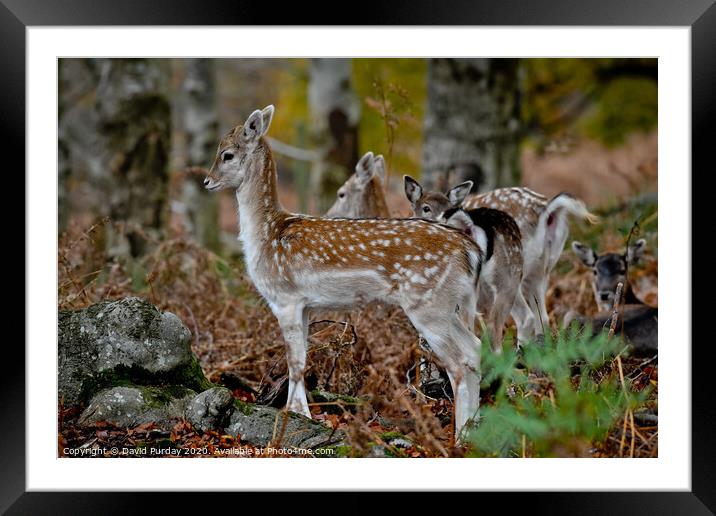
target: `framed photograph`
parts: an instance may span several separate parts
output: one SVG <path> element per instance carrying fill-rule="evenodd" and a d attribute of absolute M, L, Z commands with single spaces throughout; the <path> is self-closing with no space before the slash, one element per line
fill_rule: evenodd
<path fill-rule="evenodd" d="M 62 2 L 1 0 L 4 137 L 13 169 L 25 171 L 26 255 L 25 349 L 6 347 L 12 367 L 3 380 L 2 509 L 14 513 L 44 513 L 64 506 L 73 513 L 123 512 L 125 491 L 528 491 L 553 512 L 633 512 L 710 514 L 716 504 L 708 479 L 713 469 L 714 408 L 708 397 L 709 350 L 692 345 L 691 246 L 692 169 L 706 157 L 706 138 L 712 133 L 716 10 L 710 1 L 579 2 L 459 4 L 436 12 L 434 5 L 361 7 L 349 26 L 310 18 L 304 5 L 274 11 L 251 4 Z"/>

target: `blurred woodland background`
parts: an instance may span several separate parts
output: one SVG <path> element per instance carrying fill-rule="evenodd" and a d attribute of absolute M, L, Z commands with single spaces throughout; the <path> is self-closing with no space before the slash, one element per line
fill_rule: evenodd
<path fill-rule="evenodd" d="M 571 237 L 603 250 L 623 251 L 625 239 L 636 221 L 649 249 L 644 263 L 630 272 L 635 290 L 648 305 L 657 306 L 657 59 L 59 59 L 58 226 L 59 250 L 58 304 L 61 309 L 79 308 L 101 300 L 137 294 L 178 315 L 194 334 L 192 345 L 208 378 L 214 382 L 235 374 L 258 392 L 270 376 L 282 368 L 283 349 L 276 323 L 243 274 L 233 192 L 206 193 L 201 185 L 204 176 L 193 167 L 210 168 L 220 136 L 242 122 L 254 110 L 274 103 L 276 110 L 269 136 L 278 164 L 281 201 L 288 210 L 321 215 L 334 200 L 336 189 L 350 176 L 360 155 L 369 150 L 387 157 L 387 202 L 394 215 L 408 216 L 411 210 L 403 192 L 403 173 L 443 190 L 468 178 L 475 182 L 475 190 L 484 191 L 502 186 L 525 185 L 549 197 L 565 190 L 579 197 L 604 220 L 598 228 L 573 224 Z M 393 429 L 386 419 L 378 423 L 374 412 L 409 411 L 414 426 L 405 429 L 422 448 L 418 455 L 445 455 L 444 405 L 419 406 L 404 393 L 404 376 L 417 349 L 414 331 L 403 317 L 380 307 L 347 316 L 355 327 L 358 340 L 348 351 L 333 328 L 322 327 L 311 339 L 332 344 L 317 348 L 312 365 L 328 389 L 354 396 L 371 395 L 383 401 L 366 412 L 347 412 L 333 421 L 328 413 L 316 414 L 330 425 L 345 425 L 357 451 L 372 438 L 368 428 Z M 558 322 L 568 310 L 590 315 L 596 311 L 591 291 L 591 274 L 567 248 L 552 278 L 548 299 L 550 315 Z M 625 432 L 595 448 L 579 444 L 575 451 L 547 447 L 541 454 L 609 456 L 623 453 Z M 656 454 L 654 431 L 642 430 L 636 456 Z M 334 364 L 327 381 L 321 363 Z M 657 374 L 650 371 L 646 386 Z"/>

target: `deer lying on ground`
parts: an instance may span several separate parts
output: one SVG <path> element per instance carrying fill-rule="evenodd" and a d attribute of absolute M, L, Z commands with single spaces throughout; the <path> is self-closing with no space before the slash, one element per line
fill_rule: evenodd
<path fill-rule="evenodd" d="M 613 308 L 616 288 L 618 283 L 623 283 L 623 298 L 620 302 L 627 304 L 643 304 L 635 295 L 627 279 L 628 266 L 637 264 L 644 254 L 646 243 L 646 239 L 639 239 L 634 246 L 629 246 L 625 254 L 613 253 L 606 253 L 600 256 L 591 248 L 577 241 L 572 241 L 572 249 L 584 265 L 592 269 L 594 277 L 592 285 L 596 303 L 600 311 L 609 311 Z"/>
<path fill-rule="evenodd" d="M 390 214 L 386 202 L 383 187 L 386 173 L 383 155 L 374 156 L 372 152 L 367 152 L 359 161 L 355 168 L 355 173 L 338 189 L 336 201 L 326 213 L 326 217 L 337 218 L 389 218 Z"/>
<path fill-rule="evenodd" d="M 625 253 L 607 253 L 599 255 L 591 248 L 577 241 L 572 242 L 572 248 L 583 264 L 592 269 L 593 273 L 592 286 L 596 303 L 600 311 L 608 313 L 592 318 L 576 316 L 571 312 L 565 316 L 564 325 L 568 326 L 571 321 L 577 321 L 580 326 L 591 325 L 595 330 L 609 325 L 618 283 L 623 284 L 620 315 L 616 329 L 617 334 L 622 333 L 637 352 L 648 353 L 657 351 L 658 343 L 658 309 L 645 304 L 634 293 L 628 279 L 628 267 L 637 264 L 645 252 L 646 243 L 645 239 L 639 239 L 635 245 L 628 247 Z"/>
<path fill-rule="evenodd" d="M 524 187 L 500 188 L 483 194 L 468 196 L 473 184 L 469 180 L 456 186 L 446 194 L 438 192 L 424 192 L 419 183 L 411 178 L 406 180 L 406 193 L 416 216 L 430 219 L 449 208 L 462 207 L 467 210 L 483 207 L 504 211 L 514 218 L 521 232 L 524 263 L 521 287 L 522 299 L 517 295 L 512 314 L 518 327 L 518 338 L 540 337 L 549 327 L 545 298 L 549 276 L 560 256 L 569 232 L 567 216 L 571 214 L 594 223 L 599 219 L 587 210 L 583 202 L 564 192 L 550 199 Z"/>
<path fill-rule="evenodd" d="M 417 331 L 423 335 L 448 373 L 455 397 L 455 435 L 459 441 L 461 429 L 475 416 L 479 406 L 480 341 L 468 328 L 473 328 L 475 313 L 475 290 L 486 251 L 454 228 L 416 219 L 332 219 L 293 214 L 285 211 L 278 200 L 276 168 L 270 147 L 265 138 L 275 110 L 272 105 L 251 114 L 243 125 L 239 125 L 221 139 L 212 166 L 204 183 L 207 190 L 236 189 L 240 221 L 239 239 L 242 243 L 248 275 L 277 318 L 286 344 L 289 379 L 287 409 L 310 417 L 303 377 L 306 364 L 308 315 L 310 309 L 340 309 L 363 305 L 374 300 L 401 306 Z"/>

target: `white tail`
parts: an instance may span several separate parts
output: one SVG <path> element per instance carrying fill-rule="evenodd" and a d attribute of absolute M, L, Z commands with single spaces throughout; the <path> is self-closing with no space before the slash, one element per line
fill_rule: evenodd
<path fill-rule="evenodd" d="M 273 106 L 254 111 L 243 125 L 238 126 L 221 140 L 215 159 L 205 183 L 207 190 L 234 188 L 239 206 L 240 234 L 248 274 L 278 320 L 286 344 L 289 373 L 288 408 L 310 417 L 303 378 L 306 363 L 308 314 L 311 309 L 330 309 L 360 306 L 374 300 L 401 306 L 418 332 L 423 335 L 448 373 L 455 395 L 455 427 L 457 433 L 476 414 L 479 404 L 480 341 L 469 329 L 474 322 L 475 287 L 482 265 L 484 251 L 458 231 L 438 224 L 412 219 L 362 219 L 358 220 L 319 218 L 288 213 L 279 204 L 276 189 L 276 171 L 270 147 L 263 137 L 271 122 Z"/>
<path fill-rule="evenodd" d="M 567 193 L 560 193 L 549 201 L 540 215 L 534 237 L 535 241 L 543 243 L 547 257 L 547 267 L 550 272 L 560 257 L 569 233 L 568 216 L 572 215 L 578 218 L 586 220 L 594 225 L 599 219 L 589 212 L 582 201 Z"/>

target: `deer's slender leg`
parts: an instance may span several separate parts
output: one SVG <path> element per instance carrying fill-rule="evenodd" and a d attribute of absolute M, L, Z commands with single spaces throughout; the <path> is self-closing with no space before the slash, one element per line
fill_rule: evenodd
<path fill-rule="evenodd" d="M 290 304 L 277 308 L 274 312 L 280 325 L 286 346 L 289 378 L 288 390 L 287 409 L 310 417 L 304 384 L 304 373 L 306 365 L 307 343 L 307 313 L 305 307 L 300 304 Z"/>
<path fill-rule="evenodd" d="M 492 308 L 492 313 L 493 333 L 496 346 L 492 347 L 498 352 L 502 350 L 504 338 L 504 325 L 512 311 L 520 291 L 521 278 L 510 273 L 515 273 L 515 268 L 507 268 L 501 273 L 497 283 L 501 288 L 500 295 L 496 296 Z"/>
<path fill-rule="evenodd" d="M 544 329 L 544 333 L 548 333 L 550 330 L 549 322 L 549 318 L 546 306 L 546 293 L 548 286 L 548 276 L 544 276 L 539 284 L 539 302 L 540 318 L 542 322 Z"/>
<path fill-rule="evenodd" d="M 495 315 L 495 305 L 497 297 L 492 286 L 482 283 L 479 288 L 478 305 L 479 312 L 484 315 L 484 323 L 481 330 L 489 332 L 489 339 L 491 350 L 498 352 L 501 350 L 501 336 L 496 332 Z M 482 335 L 484 340 L 484 332 Z"/>
<path fill-rule="evenodd" d="M 463 325 L 461 321 L 455 318 L 452 324 L 451 332 L 455 341 L 461 349 L 462 361 L 459 365 L 461 378 L 456 390 L 456 411 L 455 415 L 457 434 L 456 442 L 461 442 L 464 436 L 460 434 L 467 424 L 477 416 L 479 406 L 480 378 L 480 351 L 481 341 Z"/>
<path fill-rule="evenodd" d="M 503 340 L 504 324 L 509 311 L 510 310 L 505 310 L 504 306 L 500 305 L 493 307 L 491 330 L 492 334 L 492 349 L 497 353 L 501 353 L 503 348 Z"/>
<path fill-rule="evenodd" d="M 444 366 L 450 380 L 454 395 L 455 417 L 455 424 L 458 440 L 460 432 L 468 421 L 476 415 L 479 405 L 479 388 L 480 340 L 468 330 L 458 314 L 441 314 L 429 313 L 425 310 L 406 310 L 407 315 L 418 332 L 423 335 L 430 345 L 431 349 L 440 362 Z"/>
<path fill-rule="evenodd" d="M 520 345 L 524 345 L 535 333 L 535 324 L 534 317 L 530 308 L 527 303 L 521 290 L 519 290 L 515 298 L 511 313 L 517 328 L 517 340 Z"/>
<path fill-rule="evenodd" d="M 477 307 L 476 300 L 476 296 L 472 293 L 471 295 L 465 296 L 463 300 L 459 309 L 462 320 L 465 325 L 471 332 L 475 333 L 475 324 Z"/>

